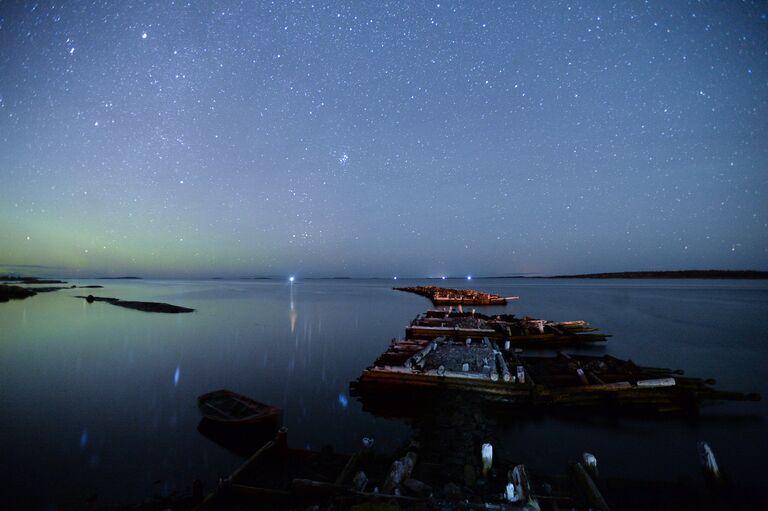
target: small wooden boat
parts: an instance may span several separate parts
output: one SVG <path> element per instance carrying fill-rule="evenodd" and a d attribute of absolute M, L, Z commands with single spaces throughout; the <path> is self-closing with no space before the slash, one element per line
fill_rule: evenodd
<path fill-rule="evenodd" d="M 236 424 L 245 425 L 277 423 L 281 420 L 282 409 L 265 404 L 229 390 L 221 389 L 202 395 L 198 397 L 198 407 L 205 418 L 218 424 Z"/>

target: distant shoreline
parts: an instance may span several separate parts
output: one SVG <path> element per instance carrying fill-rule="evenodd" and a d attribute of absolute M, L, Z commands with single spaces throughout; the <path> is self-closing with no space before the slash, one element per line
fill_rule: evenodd
<path fill-rule="evenodd" d="M 636 271 L 554 275 L 528 274 L 488 276 L 473 276 L 471 280 L 506 279 L 720 279 L 743 280 L 768 280 L 768 271 L 746 270 L 664 270 L 662 271 Z M 149 280 L 229 280 L 258 281 L 263 280 L 288 281 L 288 277 L 274 276 L 226 277 L 156 277 Z M 38 277 L 15 275 L 0 275 L 0 282 L 10 283 L 14 282 L 28 284 L 61 283 L 61 281 Z M 297 278 L 296 281 L 340 280 L 393 280 L 391 277 L 350 277 L 342 276 L 322 277 L 314 276 L 310 277 Z M 419 276 L 400 276 L 394 280 L 431 280 L 443 281 L 468 280 L 467 277 L 459 276 L 431 277 Z M 128 276 L 121 277 L 74 277 L 69 280 L 144 280 L 144 277 Z"/>
<path fill-rule="evenodd" d="M 543 277 L 524 277 L 527 278 L 548 278 L 552 279 L 556 278 L 565 279 L 571 278 L 594 279 L 743 279 L 768 279 L 768 271 L 738 270 L 679 270 L 675 271 L 646 271 L 624 272 L 594 273 L 588 274 L 566 275 L 562 275 Z"/>

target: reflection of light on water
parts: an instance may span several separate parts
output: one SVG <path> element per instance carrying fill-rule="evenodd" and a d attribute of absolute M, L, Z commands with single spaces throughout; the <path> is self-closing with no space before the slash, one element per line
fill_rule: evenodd
<path fill-rule="evenodd" d="M 347 396 L 343 394 L 339 394 L 338 399 L 338 401 L 340 405 L 343 409 L 347 409 L 348 405 L 349 405 L 349 401 Z"/>
<path fill-rule="evenodd" d="M 81 435 L 79 443 L 81 449 L 85 448 L 87 445 L 89 436 L 87 430 L 84 429 L 81 434 Z"/>
<path fill-rule="evenodd" d="M 291 277 L 290 298 L 290 310 L 289 314 L 291 329 L 291 334 L 295 333 L 296 322 L 298 315 L 296 309 L 295 311 L 295 306 L 293 296 L 293 277 Z"/>
<path fill-rule="evenodd" d="M 179 382 L 180 376 L 180 366 L 177 366 L 175 370 L 174 377 L 174 386 L 177 386 Z"/>

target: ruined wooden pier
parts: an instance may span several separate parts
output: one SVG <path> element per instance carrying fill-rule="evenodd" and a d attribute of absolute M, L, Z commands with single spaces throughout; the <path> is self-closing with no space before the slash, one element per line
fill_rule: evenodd
<path fill-rule="evenodd" d="M 469 338 L 486 338 L 495 340 L 499 345 L 508 347 L 506 342 L 513 346 L 540 347 L 599 343 L 607 340 L 608 335 L 596 333 L 597 329 L 591 327 L 587 322 L 582 320 L 561 322 L 529 318 L 529 317 L 518 318 L 511 314 L 503 315 L 489 316 L 474 312 L 431 310 L 417 316 L 406 329 L 406 339 L 434 339 L 440 337 L 449 337 L 459 341 Z"/>
<path fill-rule="evenodd" d="M 665 368 L 645 367 L 609 356 L 592 356 L 559 354 L 549 357 L 522 356 L 514 350 L 501 350 L 491 338 L 471 338 L 458 342 L 448 337 L 429 340 L 407 339 L 392 342 L 385 352 L 351 384 L 352 391 L 363 398 L 407 392 L 413 397 L 412 391 L 466 391 L 513 406 L 552 407 L 589 407 L 610 410 L 644 409 L 659 412 L 695 412 L 704 401 L 755 401 L 761 399 L 758 394 L 720 391 L 713 388 L 715 381 L 681 376 L 684 371 Z"/>
<path fill-rule="evenodd" d="M 408 287 L 392 288 L 395 290 L 413 293 L 429 298 L 435 305 L 504 305 L 510 300 L 516 300 L 520 297 L 503 297 L 499 295 L 474 290 L 443 288 L 435 286 L 419 286 L 415 287 Z"/>
<path fill-rule="evenodd" d="M 193 509 L 197 511 L 244 509 L 395 509 L 510 510 L 558 510 L 561 505 L 574 510 L 602 509 L 607 511 L 608 507 L 595 483 L 596 471 L 587 461 L 571 463 L 567 475 L 551 477 L 531 475 L 525 465 L 493 458 L 493 445 L 485 444 L 476 452 L 463 453 L 471 461 L 461 475 L 446 472 L 433 461 L 438 453 L 427 452 L 418 441 L 412 441 L 395 456 L 381 456 L 373 450 L 373 440 L 365 438 L 359 451 L 351 455 L 335 453 L 330 448 L 314 451 L 288 447 L 287 430 L 283 428 L 274 440 L 267 442 L 230 475 L 221 479 L 218 487 Z"/>

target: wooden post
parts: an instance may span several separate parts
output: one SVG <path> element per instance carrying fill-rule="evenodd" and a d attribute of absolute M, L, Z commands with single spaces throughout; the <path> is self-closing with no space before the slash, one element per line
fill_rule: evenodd
<path fill-rule="evenodd" d="M 587 499 L 588 507 L 597 511 L 609 511 L 609 507 L 592 479 L 584 468 L 580 463 L 575 463 L 571 465 L 572 471 L 575 481 Z"/>
<path fill-rule="evenodd" d="M 499 374 L 501 373 L 503 381 L 507 382 L 511 381 L 511 374 L 507 365 L 495 342 L 491 342 L 495 353 L 495 360 L 498 367 Z"/>

